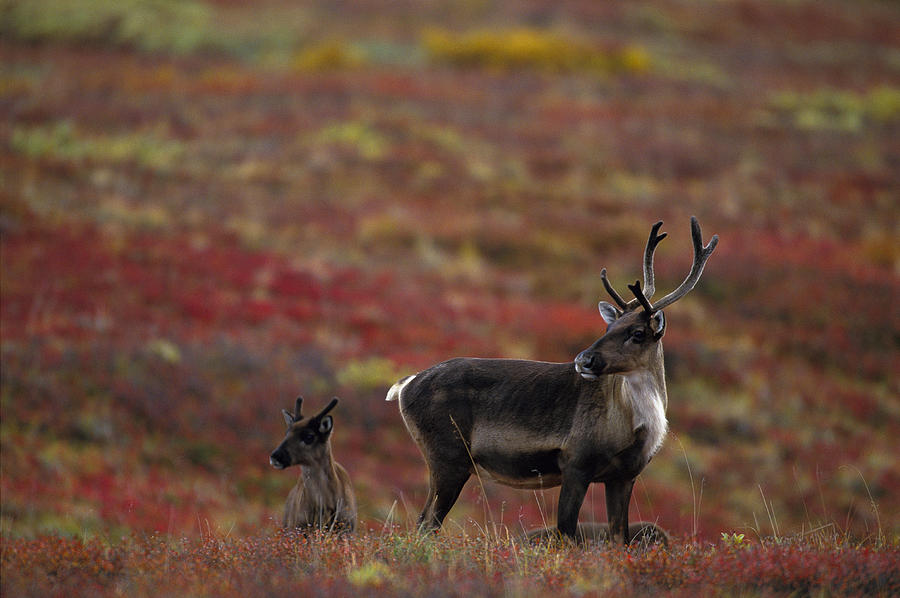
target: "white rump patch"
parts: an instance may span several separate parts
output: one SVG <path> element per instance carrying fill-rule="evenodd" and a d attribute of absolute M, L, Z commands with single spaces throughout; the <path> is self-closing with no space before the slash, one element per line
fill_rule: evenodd
<path fill-rule="evenodd" d="M 400 399 L 402 391 L 408 383 L 409 383 L 414 379 L 416 375 L 411 375 L 402 379 L 393 385 L 389 390 L 386 396 L 386 401 L 396 401 Z"/>

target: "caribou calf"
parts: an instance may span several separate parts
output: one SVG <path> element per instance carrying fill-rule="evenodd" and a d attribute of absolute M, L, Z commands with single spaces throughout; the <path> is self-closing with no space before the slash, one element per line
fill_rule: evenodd
<path fill-rule="evenodd" d="M 283 441 L 270 455 L 270 464 L 278 470 L 299 464 L 302 468 L 300 477 L 288 496 L 283 521 L 284 528 L 289 529 L 299 528 L 305 532 L 317 529 L 328 531 L 351 532 L 355 529 L 357 517 L 357 507 L 354 493 L 349 476 L 344 468 L 333 459 L 330 439 L 333 428 L 333 417 L 326 414 L 339 402 L 336 397 L 317 415 L 305 419 L 301 414 L 302 397 L 297 397 L 293 414 L 282 409 L 288 432 Z"/>

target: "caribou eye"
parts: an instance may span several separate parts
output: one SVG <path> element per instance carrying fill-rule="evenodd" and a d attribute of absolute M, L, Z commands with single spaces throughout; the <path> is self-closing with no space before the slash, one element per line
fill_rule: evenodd
<path fill-rule="evenodd" d="M 646 337 L 645 331 L 641 329 L 638 329 L 632 332 L 632 340 L 637 343 L 640 343 L 644 341 Z"/>
<path fill-rule="evenodd" d="M 315 436 L 312 432 L 307 430 L 301 433 L 301 441 L 308 445 L 312 444 L 315 440 Z"/>

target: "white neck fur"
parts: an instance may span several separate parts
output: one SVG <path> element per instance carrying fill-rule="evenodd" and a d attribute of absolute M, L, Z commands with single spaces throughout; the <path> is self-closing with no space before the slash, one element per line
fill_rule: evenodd
<path fill-rule="evenodd" d="M 660 380 L 651 370 L 640 370 L 622 376 L 625 382 L 625 395 L 630 399 L 633 409 L 632 430 L 642 425 L 647 427 L 648 433 L 644 453 L 648 458 L 653 456 L 661 447 L 667 431 L 667 422 L 665 413 L 667 401 L 665 382 Z"/>

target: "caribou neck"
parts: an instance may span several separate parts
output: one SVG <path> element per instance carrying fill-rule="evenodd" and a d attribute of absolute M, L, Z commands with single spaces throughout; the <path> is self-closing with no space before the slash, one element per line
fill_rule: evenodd
<path fill-rule="evenodd" d="M 322 459 L 317 463 L 313 465 L 302 465 L 301 474 L 301 478 L 305 487 L 311 490 L 315 489 L 320 491 L 320 495 L 338 486 L 338 477 L 332 456 L 330 439 L 325 447 L 325 452 Z"/>
<path fill-rule="evenodd" d="M 630 406 L 632 415 L 632 431 L 641 426 L 646 426 L 648 431 L 645 453 L 648 459 L 654 455 L 662 445 L 667 429 L 666 411 L 667 405 L 667 397 L 662 346 L 660 342 L 654 350 L 647 368 L 619 375 L 621 380 L 621 390 L 624 400 Z"/>
<path fill-rule="evenodd" d="M 662 343 L 658 342 L 650 356 L 648 366 L 620 376 L 627 382 L 626 388 L 631 387 L 632 401 L 636 400 L 634 393 L 645 390 L 657 394 L 662 402 L 663 409 L 667 409 L 667 396 L 665 378 L 665 369 Z"/>

